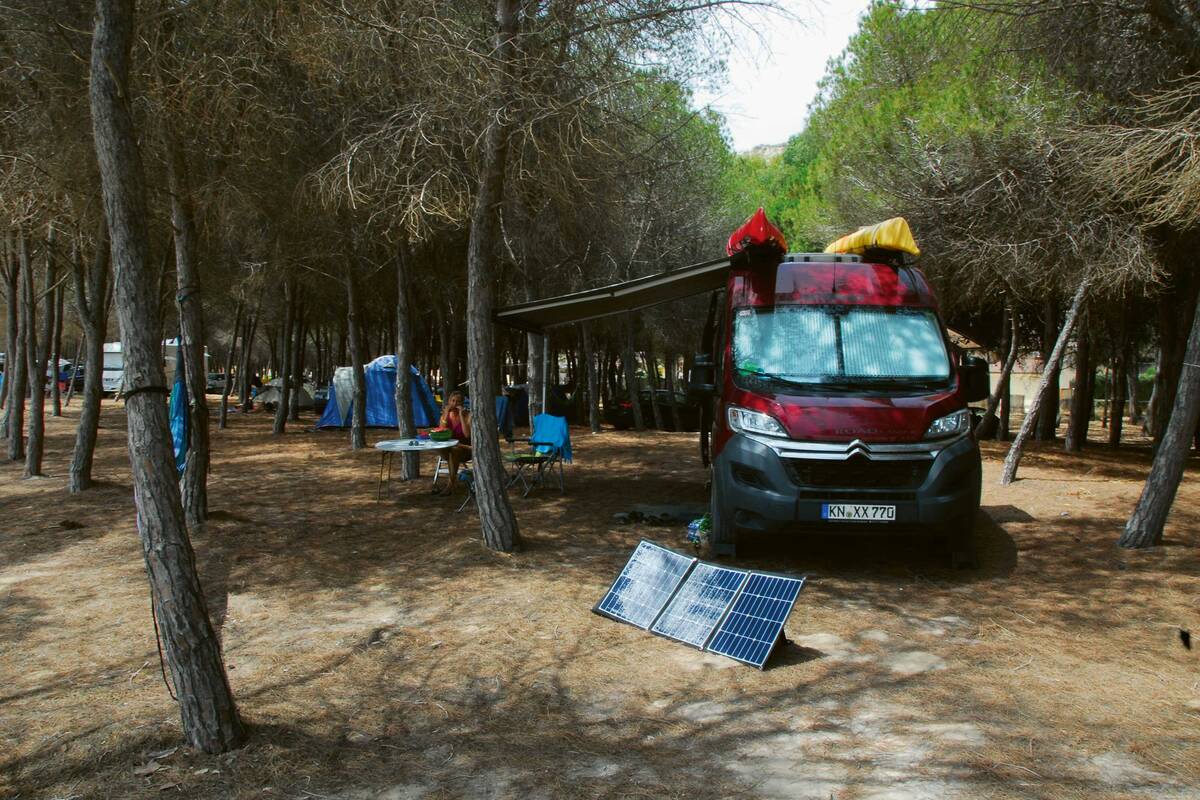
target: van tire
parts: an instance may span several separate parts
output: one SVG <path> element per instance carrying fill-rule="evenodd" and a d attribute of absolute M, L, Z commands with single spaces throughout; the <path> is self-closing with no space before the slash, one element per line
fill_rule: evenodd
<path fill-rule="evenodd" d="M 736 546 L 736 529 L 732 513 L 725 509 L 720 496 L 719 481 L 714 473 L 711 480 L 710 503 L 710 517 L 711 521 L 710 538 L 707 547 L 709 558 L 715 555 L 734 555 L 733 551 Z"/>

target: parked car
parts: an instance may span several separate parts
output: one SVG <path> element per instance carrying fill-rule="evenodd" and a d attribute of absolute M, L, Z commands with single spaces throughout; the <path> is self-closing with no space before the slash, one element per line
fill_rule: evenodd
<path fill-rule="evenodd" d="M 677 409 L 683 431 L 699 431 L 700 408 L 696 405 L 689 403 L 686 396 L 681 392 L 672 393 L 665 389 L 657 389 L 657 398 L 663 420 L 664 430 L 675 431 L 674 418 L 670 410 L 673 404 Z M 605 409 L 604 420 L 619 430 L 627 430 L 634 426 L 633 410 L 631 400 L 621 399 L 613 407 Z M 641 408 L 644 424 L 651 429 L 654 425 L 653 409 L 649 389 L 642 389 L 639 395 L 639 404 Z"/>
<path fill-rule="evenodd" d="M 226 383 L 226 377 L 224 373 L 215 372 L 207 374 L 206 393 L 223 393 Z"/>

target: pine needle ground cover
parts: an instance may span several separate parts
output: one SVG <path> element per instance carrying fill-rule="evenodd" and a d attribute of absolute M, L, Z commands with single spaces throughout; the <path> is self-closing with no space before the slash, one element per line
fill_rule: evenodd
<path fill-rule="evenodd" d="M 528 548 L 514 557 L 489 553 L 479 544 L 476 518 L 421 484 L 393 484 L 392 496 L 377 503 L 378 454 L 349 452 L 345 435 L 294 431 L 272 438 L 267 415 L 232 416 L 229 429 L 213 432 L 212 521 L 193 541 L 211 616 L 220 633 L 231 683 L 253 735 L 245 749 L 214 758 L 180 748 L 179 714 L 162 683 L 132 505 L 122 407 L 105 402 L 97 465 L 100 488 L 74 497 L 63 490 L 76 418 L 47 419 L 46 479 L 21 480 L 19 464 L 0 464 L 0 797 L 157 798 L 761 797 L 828 798 L 946 797 L 1187 798 L 1200 796 L 1200 654 L 1181 645 L 1179 629 L 1200 630 L 1200 463 L 1192 459 L 1161 548 L 1137 553 L 1112 546 L 1150 468 L 1149 446 L 1133 440 L 1117 455 L 1097 445 L 1078 457 L 1044 444 L 1030 451 L 1017 484 L 996 485 L 1004 447 L 986 442 L 979 568 L 952 572 L 943 554 L 914 539 L 751 539 L 741 545 L 738 566 L 810 576 L 786 629 L 790 642 L 763 673 L 603 619 L 589 612 L 641 537 L 682 549 L 686 530 L 613 521 L 635 503 L 701 502 L 707 497 L 693 434 L 572 432 L 576 450 L 565 497 L 547 490 L 514 501 Z"/>

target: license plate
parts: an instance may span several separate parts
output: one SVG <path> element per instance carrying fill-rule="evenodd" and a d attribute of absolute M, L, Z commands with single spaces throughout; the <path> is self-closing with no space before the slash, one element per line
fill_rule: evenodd
<path fill-rule="evenodd" d="M 821 506 L 821 516 L 823 520 L 834 521 L 859 522 L 894 522 L 896 518 L 896 505 L 855 504 L 838 504 L 826 503 Z"/>

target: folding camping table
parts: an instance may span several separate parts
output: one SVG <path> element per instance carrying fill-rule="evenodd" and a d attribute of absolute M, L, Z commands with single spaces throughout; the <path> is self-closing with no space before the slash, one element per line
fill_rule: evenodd
<path fill-rule="evenodd" d="M 428 439 L 399 439 L 397 440 L 386 440 L 376 443 L 375 448 L 381 452 L 381 464 L 379 482 L 377 489 L 377 500 L 382 499 L 385 482 L 385 465 L 386 467 L 386 484 L 390 494 L 390 481 L 393 455 L 398 452 L 440 452 L 452 448 L 458 444 L 458 439 L 452 439 L 440 441 Z M 434 482 L 436 486 L 437 472 L 435 468 L 434 475 Z"/>

